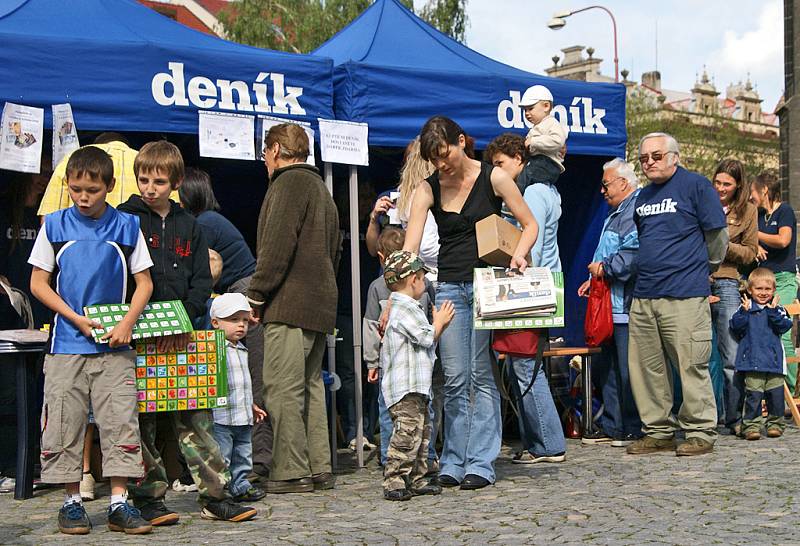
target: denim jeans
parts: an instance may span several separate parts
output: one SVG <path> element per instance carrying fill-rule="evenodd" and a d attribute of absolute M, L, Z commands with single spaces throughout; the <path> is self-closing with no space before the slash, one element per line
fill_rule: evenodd
<path fill-rule="evenodd" d="M 519 420 L 520 434 L 523 448 L 535 456 L 552 456 L 562 454 L 566 451 L 565 439 L 560 419 L 552 397 L 547 377 L 542 366 L 538 371 L 535 382 L 529 391 L 522 397 L 521 405 L 518 398 L 528 387 L 531 381 L 535 362 L 533 358 L 507 357 L 508 369 L 510 375 L 511 387 L 519 409 Z"/>
<path fill-rule="evenodd" d="M 252 486 L 246 478 L 252 468 L 252 448 L 251 439 L 252 425 L 230 426 L 214 423 L 214 437 L 219 445 L 222 454 L 230 470 L 231 480 L 227 487 L 231 496 L 236 496 L 244 494 Z"/>
<path fill-rule="evenodd" d="M 490 481 L 495 482 L 494 461 L 500 453 L 502 426 L 499 395 L 491 367 L 490 350 L 490 330 L 473 330 L 473 286 L 471 282 L 439 282 L 436 291 L 436 306 L 447 300 L 453 301 L 455 316 L 447 329 L 443 332 L 439 343 L 441 360 L 445 378 L 444 389 L 444 441 L 440 464 L 440 473 L 460 481 L 468 474 L 478 475 Z"/>
<path fill-rule="evenodd" d="M 631 389 L 628 367 L 628 323 L 614 323 L 613 343 L 603 345 L 603 353 L 592 361 L 592 381 L 601 394 L 603 401 L 603 412 L 598 420 L 598 424 L 605 433 L 612 437 L 619 437 L 631 435 L 638 437 L 642 435 L 642 426 Z"/>
<path fill-rule="evenodd" d="M 712 321 L 716 336 L 718 349 L 723 367 L 724 386 L 723 390 L 724 410 L 724 424 L 731 428 L 741 421 L 744 391 L 743 375 L 735 372 L 735 362 L 738 344 L 730 332 L 729 323 L 739 306 L 741 301 L 738 289 L 739 282 L 734 279 L 717 279 L 712 284 L 712 294 L 719 297 L 720 301 L 711 305 Z"/>

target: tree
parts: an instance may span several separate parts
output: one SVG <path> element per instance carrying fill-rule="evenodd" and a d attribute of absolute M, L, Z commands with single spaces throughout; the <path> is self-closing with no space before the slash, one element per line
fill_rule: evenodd
<path fill-rule="evenodd" d="M 258 47 L 302 53 L 310 52 L 326 41 L 372 4 L 372 0 L 236 0 L 218 14 L 227 38 L 237 42 Z M 465 10 L 467 0 L 428 0 L 419 14 L 422 18 L 440 30 L 463 42 L 468 21 Z M 413 11 L 413 0 L 400 0 L 404 5 Z"/>

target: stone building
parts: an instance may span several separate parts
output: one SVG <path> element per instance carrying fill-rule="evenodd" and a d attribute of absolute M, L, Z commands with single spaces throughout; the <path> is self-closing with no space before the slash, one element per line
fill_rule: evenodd
<path fill-rule="evenodd" d="M 800 29 L 793 24 L 797 21 L 800 25 L 800 2 L 793 0 L 784 0 L 784 68 L 785 82 L 784 101 L 778 110 L 781 130 L 780 139 L 780 173 L 783 187 L 784 199 L 791 203 L 797 216 L 800 211 L 800 99 L 797 88 L 800 66 Z"/>

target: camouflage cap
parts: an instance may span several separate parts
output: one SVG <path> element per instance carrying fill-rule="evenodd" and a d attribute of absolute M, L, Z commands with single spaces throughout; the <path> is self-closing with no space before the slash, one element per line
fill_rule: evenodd
<path fill-rule="evenodd" d="M 391 253 L 386 260 L 384 266 L 384 278 L 387 285 L 394 284 L 416 272 L 422 270 L 426 272 L 432 272 L 431 268 L 427 267 L 418 255 L 409 251 L 399 250 Z"/>

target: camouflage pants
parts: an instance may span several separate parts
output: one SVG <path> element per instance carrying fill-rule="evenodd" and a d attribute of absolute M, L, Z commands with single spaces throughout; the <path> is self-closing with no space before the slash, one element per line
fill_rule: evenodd
<path fill-rule="evenodd" d="M 193 410 L 139 415 L 142 451 L 145 468 L 144 478 L 137 484 L 130 482 L 128 490 L 135 505 L 142 506 L 155 501 L 162 501 L 169 486 L 169 482 L 163 460 L 156 444 L 156 433 L 158 420 L 164 419 L 169 421 L 170 428 L 177 438 L 180 451 L 184 457 L 193 479 L 198 486 L 199 494 L 198 502 L 203 505 L 213 500 L 220 500 L 226 497 L 225 485 L 230 481 L 230 475 L 217 443 L 213 435 L 213 418 L 211 410 Z"/>
<path fill-rule="evenodd" d="M 384 479 L 383 486 L 385 490 L 394 490 L 408 488 L 418 488 L 427 484 L 424 477 L 427 472 L 427 460 L 431 431 L 431 426 L 428 408 L 428 397 L 418 393 L 409 393 L 398 402 L 388 408 L 393 424 L 393 430 L 387 453 L 387 459 L 384 469 Z"/>

